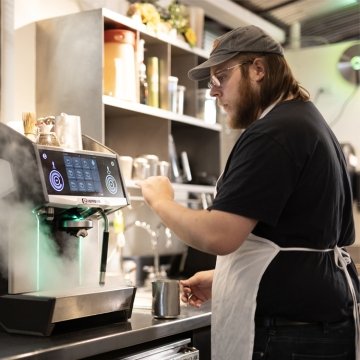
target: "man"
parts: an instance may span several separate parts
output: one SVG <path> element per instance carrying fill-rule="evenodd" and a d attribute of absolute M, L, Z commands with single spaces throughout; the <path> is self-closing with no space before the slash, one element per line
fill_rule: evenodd
<path fill-rule="evenodd" d="M 174 202 L 173 190 L 167 177 L 151 177 L 140 184 L 145 200 L 168 227 L 190 246 L 218 256 L 215 271 L 201 272 L 182 282 L 184 301 L 196 306 L 212 297 L 212 356 L 214 360 L 289 359 L 355 359 L 355 351 L 359 360 L 359 349 L 355 350 L 355 344 L 359 345 L 358 318 L 359 283 L 355 267 L 347 253 L 341 248 L 353 243 L 355 238 L 352 210 L 352 195 L 344 157 L 338 142 L 323 118 L 309 99 L 308 93 L 295 80 L 285 59 L 281 46 L 257 27 L 249 26 L 233 30 L 217 39 L 209 59 L 188 72 L 192 80 L 209 79 L 211 93 L 226 112 L 230 127 L 246 129 L 236 142 L 217 185 L 217 193 L 211 207 L 206 210 L 188 209 Z"/>

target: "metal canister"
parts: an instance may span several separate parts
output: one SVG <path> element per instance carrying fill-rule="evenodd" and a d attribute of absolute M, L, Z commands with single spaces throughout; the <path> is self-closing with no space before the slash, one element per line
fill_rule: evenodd
<path fill-rule="evenodd" d="M 164 319 L 175 318 L 180 315 L 180 289 L 178 280 L 164 279 L 158 279 L 152 283 L 152 314 L 155 318 Z"/>

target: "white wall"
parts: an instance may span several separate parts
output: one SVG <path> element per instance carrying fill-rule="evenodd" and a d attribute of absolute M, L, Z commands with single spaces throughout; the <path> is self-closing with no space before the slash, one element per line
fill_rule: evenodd
<path fill-rule="evenodd" d="M 344 51 L 356 42 L 344 42 L 336 44 L 306 48 L 297 50 L 286 50 L 286 57 L 293 70 L 295 76 L 298 80 L 310 93 L 312 98 L 328 123 L 331 124 L 338 118 L 338 120 L 331 127 L 338 138 L 340 142 L 349 142 L 353 144 L 359 157 L 360 157 L 360 87 L 352 84 L 344 79 L 337 67 L 339 59 Z M 340 117 L 338 117 L 343 105 L 352 94 L 351 101 L 346 105 Z M 319 94 L 319 90 L 324 92 Z"/>
<path fill-rule="evenodd" d="M 15 27 L 16 29 L 29 23 L 43 19 L 63 15 L 80 11 L 104 7 L 121 13 L 125 13 L 129 3 L 125 0 L 15 0 Z M 77 32 L 75 28 L 73 32 Z"/>
<path fill-rule="evenodd" d="M 7 123 L 16 129 L 22 132 L 22 127 L 21 116 L 22 112 L 35 112 L 35 43 L 33 23 L 42 19 L 60 16 L 81 11 L 104 7 L 125 14 L 129 4 L 126 0 L 1 0 L 2 10 L 1 16 L 2 20 L 1 59 L 1 116 L 0 121 Z M 74 36 L 76 36 L 76 29 L 74 29 Z"/>
<path fill-rule="evenodd" d="M 1 116 L 0 121 L 5 121 L 2 119 L 12 118 L 14 109 L 14 72 L 13 68 L 14 58 L 14 50 L 13 52 L 14 44 L 14 5 L 12 0 L 1 0 L 1 73 L 1 105 L 0 103 Z"/>

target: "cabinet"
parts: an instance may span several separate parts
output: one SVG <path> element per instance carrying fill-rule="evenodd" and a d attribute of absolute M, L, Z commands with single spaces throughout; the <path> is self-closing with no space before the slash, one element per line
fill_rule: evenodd
<path fill-rule="evenodd" d="M 188 79 L 186 72 L 206 59 L 207 55 L 202 49 L 190 48 L 185 42 L 148 32 L 141 24 L 135 24 L 131 19 L 106 9 L 98 9 L 45 20 L 36 23 L 36 106 L 37 116 L 64 113 L 80 115 L 83 133 L 108 146 L 121 155 L 129 155 L 135 157 L 145 153 L 157 154 L 161 160 L 169 160 L 169 134 L 175 141 L 177 152 L 186 151 L 188 155 L 191 169 L 195 179 L 204 174 L 215 179 L 220 173 L 220 142 L 221 126 L 217 124 L 208 124 L 196 118 L 197 106 L 196 95 L 197 89 L 206 87 L 205 83 L 197 83 Z M 137 40 L 144 39 L 146 48 L 145 57 L 158 56 L 160 63 L 160 85 L 161 109 L 134 102 L 125 101 L 103 94 L 104 30 L 118 28 L 135 30 Z M 180 115 L 168 110 L 170 106 L 168 100 L 168 79 L 170 75 L 179 77 L 179 84 L 186 86 L 184 110 L 184 115 Z M 204 192 L 204 186 L 199 184 L 190 185 L 191 191 Z M 213 187 L 209 186 L 206 190 L 213 191 Z"/>

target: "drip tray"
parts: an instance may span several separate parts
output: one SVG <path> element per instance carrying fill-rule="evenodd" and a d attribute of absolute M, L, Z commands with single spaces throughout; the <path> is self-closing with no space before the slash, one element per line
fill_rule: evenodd
<path fill-rule="evenodd" d="M 81 323 L 87 326 L 94 324 L 124 321 L 131 317 L 132 310 L 136 291 L 136 287 L 131 287 L 97 289 L 92 291 L 90 290 L 78 289 L 60 293 L 52 292 L 39 292 L 11 295 L 4 295 L 0 296 L 0 324 L 7 332 L 45 336 L 50 336 L 53 332 L 55 327 L 64 328 L 71 324 L 72 328 L 81 327 Z"/>

